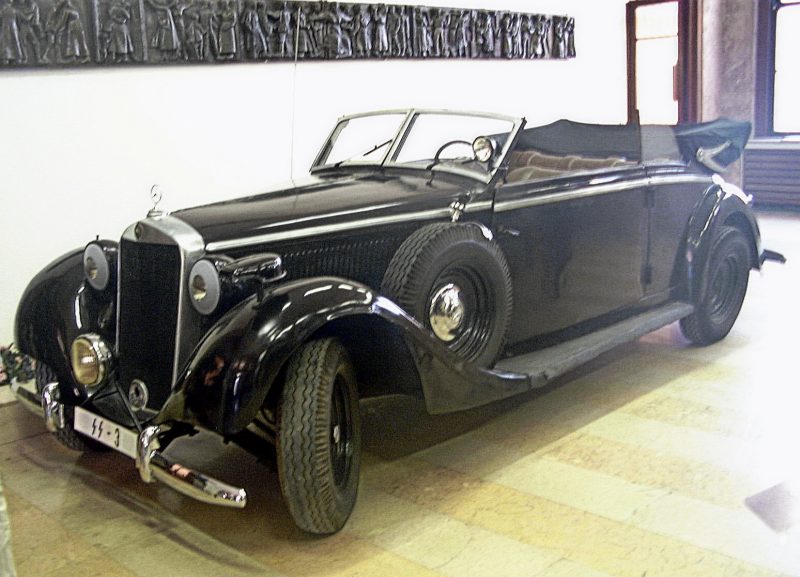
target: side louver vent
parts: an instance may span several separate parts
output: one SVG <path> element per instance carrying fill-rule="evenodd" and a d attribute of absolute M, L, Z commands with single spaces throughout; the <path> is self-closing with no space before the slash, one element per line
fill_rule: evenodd
<path fill-rule="evenodd" d="M 800 206 L 800 143 L 751 143 L 744 152 L 743 185 L 745 191 L 753 196 L 756 206 Z"/>

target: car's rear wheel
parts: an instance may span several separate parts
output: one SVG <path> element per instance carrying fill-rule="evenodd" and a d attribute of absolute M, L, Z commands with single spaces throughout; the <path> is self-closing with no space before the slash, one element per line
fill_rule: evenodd
<path fill-rule="evenodd" d="M 106 446 L 91 439 L 77 432 L 74 428 L 74 407 L 65 404 L 64 409 L 64 428 L 57 430 L 51 434 L 63 445 L 72 450 L 84 452 L 89 451 L 104 451 L 109 449 Z M 35 370 L 35 378 L 37 392 L 40 396 L 45 385 L 58 381 L 57 374 L 47 365 L 38 361 L 37 360 Z"/>
<path fill-rule="evenodd" d="M 341 529 L 349 517 L 355 504 L 359 479 L 361 438 L 359 405 L 355 374 L 348 352 L 337 338 L 326 338 L 306 343 L 292 358 L 288 366 L 278 414 L 277 459 L 281 490 L 293 520 L 302 529 L 313 534 L 331 534 Z"/>
<path fill-rule="evenodd" d="M 495 361 L 504 344 L 512 308 L 512 291 L 509 267 L 503 253 L 495 243 L 487 239 L 477 226 L 452 223 L 438 223 L 423 227 L 408 237 L 398 249 L 391 261 L 384 276 L 381 288 L 382 294 L 393 300 L 429 329 L 437 338 L 462 357 L 488 367 Z"/>
<path fill-rule="evenodd" d="M 680 321 L 681 330 L 688 340 L 696 344 L 705 345 L 721 340 L 729 333 L 738 316 L 747 290 L 750 267 L 750 250 L 747 238 L 741 231 L 733 227 L 723 226 L 713 242 L 706 271 L 705 284 L 705 291 L 693 314 Z"/>

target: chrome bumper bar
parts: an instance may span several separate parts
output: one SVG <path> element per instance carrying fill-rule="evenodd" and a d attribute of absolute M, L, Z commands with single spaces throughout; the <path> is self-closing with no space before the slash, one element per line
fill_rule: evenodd
<path fill-rule="evenodd" d="M 11 384 L 10 388 L 14 396 L 22 406 L 39 416 L 42 416 L 42 404 L 41 397 L 37 394 L 25 388 L 15 380 Z"/>
<path fill-rule="evenodd" d="M 247 500 L 245 489 L 235 487 L 193 470 L 171 460 L 159 451 L 160 447 L 159 436 L 169 431 L 169 426 L 148 426 L 139 436 L 137 448 L 136 465 L 142 479 L 149 483 L 159 480 L 173 489 L 197 500 L 208 503 L 238 508 L 245 507 Z"/>
<path fill-rule="evenodd" d="M 158 480 L 177 491 L 201 502 L 237 508 L 244 508 L 247 502 L 246 490 L 230 485 L 174 462 L 160 452 L 159 436 L 170 431 L 167 425 L 146 427 L 138 437 L 136 455 L 136 466 L 142 479 L 149 484 Z M 51 383 L 44 386 L 41 397 L 14 382 L 11 387 L 13 393 L 22 406 L 40 416 L 44 415 L 45 422 L 48 430 L 53 432 L 66 427 L 64 405 L 58 401 L 58 383 Z"/>

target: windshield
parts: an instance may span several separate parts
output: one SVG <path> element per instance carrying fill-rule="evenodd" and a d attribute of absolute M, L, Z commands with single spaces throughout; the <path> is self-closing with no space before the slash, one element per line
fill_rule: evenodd
<path fill-rule="evenodd" d="M 516 128 L 515 119 L 484 114 L 468 113 L 403 111 L 361 115 L 343 119 L 335 128 L 313 168 L 335 167 L 354 164 L 404 166 L 453 172 L 488 180 L 502 159 L 510 133 Z M 472 145 L 476 138 L 490 135 L 498 149 L 489 162 L 478 162 L 475 158 Z"/>

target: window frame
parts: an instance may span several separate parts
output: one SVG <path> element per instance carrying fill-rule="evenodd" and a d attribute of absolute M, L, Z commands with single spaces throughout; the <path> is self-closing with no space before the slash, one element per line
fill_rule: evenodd
<path fill-rule="evenodd" d="M 698 122 L 699 117 L 699 16 L 700 4 L 699 0 L 678 0 L 678 56 L 676 86 L 678 109 L 678 123 Z M 639 6 L 669 2 L 674 0 L 630 0 L 626 5 L 627 78 L 628 114 L 628 122 L 638 122 L 638 112 L 636 100 L 636 44 L 635 11 Z"/>
<path fill-rule="evenodd" d="M 782 3 L 778 0 L 758 0 L 757 13 L 756 62 L 755 77 L 756 81 L 755 100 L 755 135 L 761 137 L 786 137 L 800 134 L 800 130 L 792 132 L 777 132 L 774 128 L 775 69 L 777 17 L 778 11 Z M 800 5 L 800 3 L 791 2 L 784 5 Z"/>

